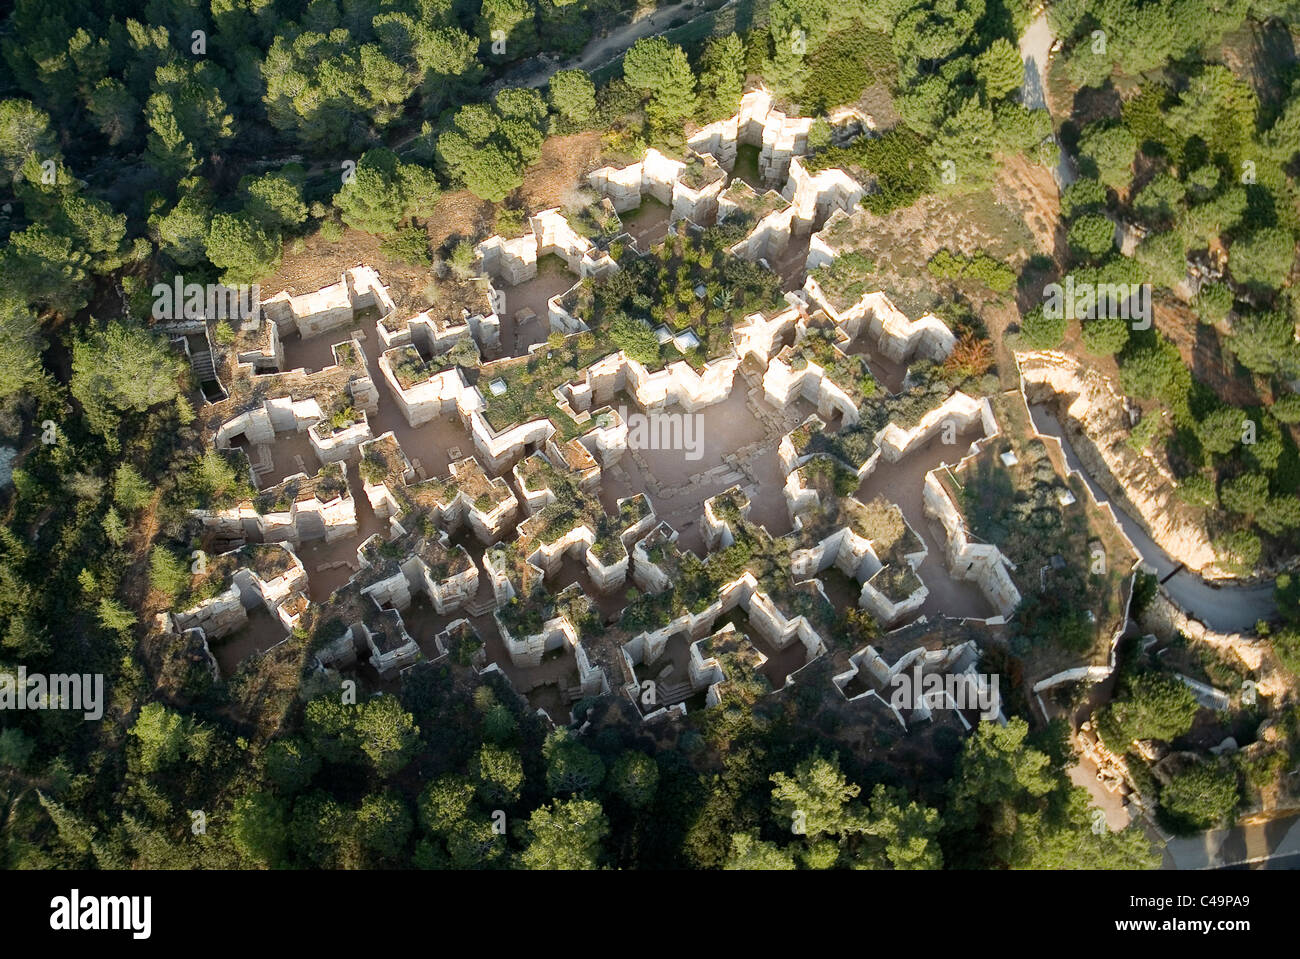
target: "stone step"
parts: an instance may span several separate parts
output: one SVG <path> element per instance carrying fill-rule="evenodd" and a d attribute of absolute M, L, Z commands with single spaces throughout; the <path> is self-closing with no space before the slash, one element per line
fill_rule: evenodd
<path fill-rule="evenodd" d="M 656 708 L 671 706 L 684 701 L 692 696 L 694 691 L 689 683 L 681 683 L 670 686 L 661 686 L 656 689 Z"/>
<path fill-rule="evenodd" d="M 197 377 L 201 380 L 215 379 L 215 369 L 211 355 L 206 353 L 190 355 L 191 366 Z"/>

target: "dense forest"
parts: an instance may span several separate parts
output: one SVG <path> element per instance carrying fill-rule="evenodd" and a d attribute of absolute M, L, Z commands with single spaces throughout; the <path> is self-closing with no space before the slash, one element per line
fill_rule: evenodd
<path fill-rule="evenodd" d="M 901 120 L 881 135 L 832 148 L 825 123 L 814 128 L 815 164 L 868 170 L 878 212 L 944 189 L 980 190 L 1005 154 L 1053 167 L 1061 156 L 1050 116 L 1021 105 L 1018 37 L 1036 12 L 1026 0 L 779 0 L 735 3 L 733 28 L 714 37 L 681 17 L 680 32 L 640 40 L 608 68 L 564 70 L 528 86 L 542 54 L 565 59 L 636 12 L 626 0 L 19 0 L 0 31 L 0 435 L 12 480 L 0 494 L 0 667 L 106 676 L 108 702 L 101 722 L 58 710 L 0 715 L 0 861 L 5 867 L 862 868 L 1151 867 L 1159 858 L 1140 831 L 1093 831 L 1085 794 L 1065 777 L 1070 751 L 1061 727 L 985 723 L 964 740 L 938 730 L 897 764 L 863 759 L 816 725 L 816 687 L 694 717 L 669 747 L 601 702 L 580 704 L 588 731 L 548 730 L 509 692 L 452 663 L 417 671 L 397 695 L 340 695 L 338 679 L 310 674 L 305 636 L 220 682 L 205 676 L 184 647 L 159 643 L 150 618 L 177 589 L 178 561 L 156 545 L 187 542 L 190 509 L 235 478 L 220 458 L 202 455 L 192 423 L 201 396 L 185 363 L 149 325 L 151 288 L 160 277 L 247 284 L 272 274 L 295 239 L 357 231 L 380 235 L 394 256 L 425 264 L 467 255 L 465 246 L 430 249 L 423 231 L 446 192 L 461 190 L 505 207 L 550 138 L 595 129 L 611 151 L 681 150 L 684 126 L 728 116 L 754 79 L 815 114 L 882 83 L 893 93 Z M 1279 384 L 1300 373 L 1292 331 L 1300 305 L 1287 291 L 1298 228 L 1293 171 L 1300 134 L 1300 76 L 1293 59 L 1268 102 L 1204 54 L 1244 20 L 1296 22 L 1297 8 L 1285 0 L 1063 0 L 1048 9 L 1072 82 L 1087 89 L 1139 84 L 1109 116 L 1103 106 L 1058 132 L 1084 169 L 1062 199 L 1072 265 L 1110 276 L 1139 263 L 1153 276 L 1192 248 L 1226 249 L 1229 269 L 1195 301 L 1205 324 L 1236 314 L 1224 348 L 1272 385 L 1256 410 L 1260 443 L 1235 444 L 1241 413 L 1194 380 L 1162 337 L 1092 320 L 1082 331 L 1090 349 L 1118 355 L 1126 390 L 1166 406 L 1165 441 L 1178 445 L 1187 495 L 1220 512 L 1221 538 L 1244 568 L 1294 549 L 1300 464 L 1287 430 L 1300 408 Z M 1120 255 L 1095 219 L 1109 209 L 1149 228 L 1133 258 Z M 1066 328 L 1028 310 L 1019 335 L 1042 349 L 1061 344 Z"/>

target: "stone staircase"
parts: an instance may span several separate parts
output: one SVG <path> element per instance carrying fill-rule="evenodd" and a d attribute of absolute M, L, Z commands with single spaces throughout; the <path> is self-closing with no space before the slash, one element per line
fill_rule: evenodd
<path fill-rule="evenodd" d="M 694 690 L 688 681 L 683 681 L 674 683 L 658 683 L 655 690 L 655 702 L 651 708 L 668 707 L 675 705 L 688 699 L 694 694 Z"/>
<path fill-rule="evenodd" d="M 211 353 L 204 350 L 204 352 L 190 354 L 190 363 L 197 380 L 201 382 L 216 380 L 215 369 Z"/>

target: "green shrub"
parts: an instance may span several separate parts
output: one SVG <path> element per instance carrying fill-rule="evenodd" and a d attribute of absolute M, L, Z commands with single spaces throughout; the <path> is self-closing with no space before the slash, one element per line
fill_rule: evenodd
<path fill-rule="evenodd" d="M 1191 690 L 1179 680 L 1159 672 L 1142 672 L 1129 680 L 1121 698 L 1115 699 L 1101 711 L 1117 742 L 1109 743 L 1114 749 L 1125 749 L 1130 742 L 1141 740 L 1173 741 L 1190 730 L 1199 707 Z"/>
<path fill-rule="evenodd" d="M 157 547 L 152 550 L 150 557 L 150 583 L 152 587 L 162 593 L 170 600 L 175 600 L 186 588 L 190 579 L 189 571 L 175 554 L 163 547 Z"/>
<path fill-rule="evenodd" d="M 1099 180 L 1089 177 L 1081 177 L 1061 192 L 1061 216 L 1068 220 L 1082 214 L 1098 212 L 1105 209 L 1107 198 L 1106 188 Z"/>
<path fill-rule="evenodd" d="M 400 230 L 393 236 L 382 241 L 380 245 L 381 253 L 412 266 L 428 266 L 432 263 L 428 245 L 428 236 L 424 229 L 416 227 L 408 227 Z"/>
<path fill-rule="evenodd" d="M 1047 316 L 1041 305 L 1035 307 L 1023 317 L 1021 324 L 1020 343 L 1027 350 L 1050 350 L 1058 348 L 1064 340 L 1068 322 L 1064 316 L 1056 317 Z"/>
<path fill-rule="evenodd" d="M 1262 550 L 1262 546 L 1258 535 L 1251 530 L 1243 529 L 1230 532 L 1214 540 L 1213 544 L 1220 557 L 1231 570 L 1245 574 L 1253 571 L 1259 560 Z"/>
<path fill-rule="evenodd" d="M 1193 764 L 1174 776 L 1160 792 L 1159 802 L 1166 821 L 1178 832 L 1194 832 L 1229 823 L 1233 817 L 1240 798 L 1236 773 L 1226 765 L 1208 761 Z"/>
<path fill-rule="evenodd" d="M 1269 408 L 1270 414 L 1281 423 L 1290 424 L 1300 422 L 1300 394 L 1286 394 L 1277 398 Z"/>
<path fill-rule="evenodd" d="M 1213 479 L 1203 474 L 1194 474 L 1184 478 L 1179 482 L 1176 492 L 1182 500 L 1190 505 L 1203 508 L 1215 508 L 1218 504 L 1217 490 Z"/>
<path fill-rule="evenodd" d="M 1224 283 L 1209 283 L 1202 286 L 1193 302 L 1193 306 L 1201 322 L 1213 325 L 1226 319 L 1233 305 L 1233 296 L 1230 288 Z"/>
<path fill-rule="evenodd" d="M 1067 239 L 1073 251 L 1095 258 L 1099 257 L 1113 249 L 1115 227 L 1109 218 L 1101 213 L 1082 215 L 1072 222 L 1067 233 Z"/>
<path fill-rule="evenodd" d="M 970 257 L 944 249 L 940 249 L 926 266 L 933 276 L 949 279 L 972 279 L 983 283 L 996 293 L 1008 293 L 1016 282 L 1016 272 L 993 257 L 981 252 Z"/>
<path fill-rule="evenodd" d="M 1120 352 L 1127 344 L 1130 333 L 1129 322 L 1119 317 L 1102 317 L 1082 323 L 1082 337 L 1088 350 L 1099 355 L 1112 355 Z"/>

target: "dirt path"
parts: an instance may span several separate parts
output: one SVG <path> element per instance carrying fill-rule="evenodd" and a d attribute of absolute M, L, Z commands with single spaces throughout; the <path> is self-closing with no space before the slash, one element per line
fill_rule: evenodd
<path fill-rule="evenodd" d="M 591 73 L 615 60 L 640 39 L 665 32 L 681 13 L 685 3 L 679 2 L 632 21 L 602 36 L 592 39 L 579 55 L 562 63 L 535 56 L 531 62 L 539 62 L 538 66 L 526 72 L 513 71 L 493 85 L 494 89 L 506 86 L 538 87 L 547 82 L 552 75 L 560 70 L 579 68 Z M 714 15 L 734 5 L 738 0 L 728 0 L 723 5 L 714 9 L 703 9 L 677 26 L 682 26 L 706 16 Z"/>
<path fill-rule="evenodd" d="M 1021 90 L 1022 103 L 1031 109 L 1041 108 L 1050 111 L 1046 96 L 1047 82 L 1047 69 L 1054 40 L 1046 15 L 1042 14 L 1028 26 L 1019 42 L 1019 51 L 1025 67 L 1025 78 Z M 1058 184 L 1062 188 L 1074 182 L 1078 178 L 1072 160 L 1062 148 L 1060 160 L 1055 171 Z"/>

